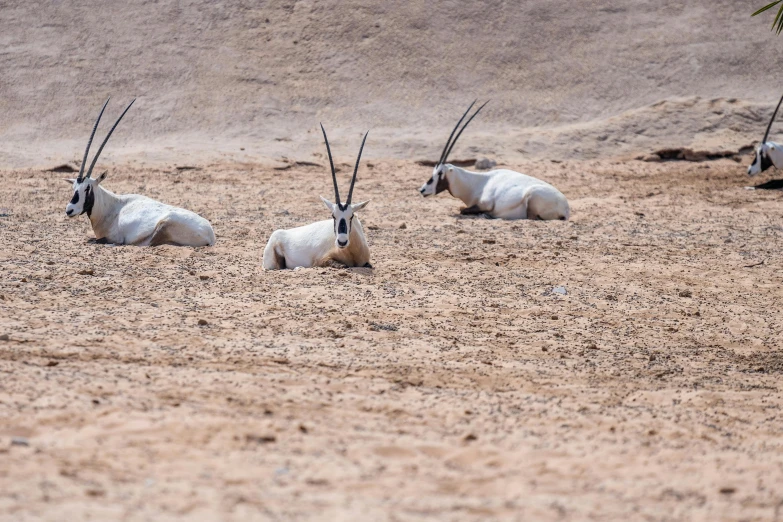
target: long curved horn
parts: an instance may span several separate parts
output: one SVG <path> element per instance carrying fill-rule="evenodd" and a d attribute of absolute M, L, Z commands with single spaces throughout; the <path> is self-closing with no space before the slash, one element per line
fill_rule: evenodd
<path fill-rule="evenodd" d="M 335 169 L 328 140 L 325 130 L 321 122 L 320 126 L 322 130 L 330 164 L 333 181 L 335 196 L 335 203 L 340 206 L 340 199 Z"/>
<path fill-rule="evenodd" d="M 442 164 L 445 160 L 452 138 L 462 122 L 468 113 L 477 101 L 477 99 L 472 102 L 468 108 L 462 116 L 452 131 L 445 145 L 437 165 Z"/>
<path fill-rule="evenodd" d="M 364 145 L 365 145 L 366 139 L 369 133 L 369 129 L 365 134 L 358 155 L 355 166 L 351 183 L 348 196 L 347 198 L 346 205 L 350 205 L 352 199 L 352 195 L 356 179 L 361 157 Z"/>
<path fill-rule="evenodd" d="M 444 163 L 447 159 L 458 139 L 467 126 L 489 102 L 489 100 L 478 108 L 476 112 L 470 117 L 457 134 L 451 144 L 443 159 Z"/>
<path fill-rule="evenodd" d="M 96 163 L 104 147 L 108 141 L 116 127 L 133 104 L 137 100 L 134 98 L 126 108 L 114 124 L 105 138 L 93 159 L 89 169 L 84 179 L 89 179 Z"/>
<path fill-rule="evenodd" d="M 777 113 L 780 107 L 783 102 L 783 96 L 782 96 L 777 106 L 767 127 L 764 137 L 762 141 L 762 145 L 766 142 Z"/>
<path fill-rule="evenodd" d="M 90 137 L 85 151 L 83 160 L 81 164 L 79 173 L 77 177 L 77 182 L 81 182 L 83 179 L 83 175 L 92 141 L 96 132 L 97 128 L 105 109 L 109 102 L 110 98 L 109 96 L 104 104 L 95 123 Z"/>

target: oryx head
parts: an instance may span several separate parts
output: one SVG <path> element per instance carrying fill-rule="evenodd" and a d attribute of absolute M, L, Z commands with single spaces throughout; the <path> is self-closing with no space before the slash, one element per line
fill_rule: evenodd
<path fill-rule="evenodd" d="M 764 137 L 758 147 L 756 148 L 754 160 L 748 168 L 748 175 L 753 176 L 765 171 L 773 165 L 770 155 L 770 151 L 774 149 L 774 145 L 767 142 L 771 127 L 775 119 L 777 113 L 783 101 L 783 97 L 782 96 L 774 112 L 766 129 Z"/>
<path fill-rule="evenodd" d="M 349 245 L 350 237 L 353 221 L 354 213 L 367 205 L 369 201 L 365 201 L 357 204 L 352 204 L 352 195 L 363 148 L 369 131 L 365 135 L 363 139 L 355 165 L 353 174 L 347 199 L 345 203 L 341 203 L 334 165 L 327 136 L 322 123 L 321 127 L 323 134 L 329 159 L 333 182 L 335 195 L 335 204 L 321 196 L 322 200 L 331 213 L 334 221 L 335 244 L 340 249 L 345 248 Z"/>
<path fill-rule="evenodd" d="M 77 179 L 66 179 L 73 187 L 73 195 L 66 207 L 66 215 L 72 217 L 86 213 L 90 216 L 94 202 L 94 191 L 98 184 L 106 178 L 106 172 L 102 173 L 97 179 L 90 178 L 98 158 L 113 132 L 126 113 L 135 101 L 131 101 L 112 127 L 99 148 L 89 168 L 84 175 L 85 168 L 91 144 L 101 118 L 109 100 L 108 98 L 103 106 L 95 123 L 90 137 L 88 142 Z"/>
<path fill-rule="evenodd" d="M 433 170 L 431 178 L 423 185 L 419 189 L 420 193 L 425 197 L 435 194 L 438 194 L 448 189 L 448 182 L 446 178 L 446 174 L 451 167 L 446 161 L 458 138 L 472 120 L 483 108 L 489 101 L 486 102 L 475 111 L 458 132 L 457 131 L 465 118 L 475 104 L 477 100 L 474 100 L 462 116 L 455 127 L 452 131 L 443 150 L 440 158 Z"/>

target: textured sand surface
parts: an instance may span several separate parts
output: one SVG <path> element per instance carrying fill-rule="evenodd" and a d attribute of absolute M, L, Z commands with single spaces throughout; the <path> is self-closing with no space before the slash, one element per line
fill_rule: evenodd
<path fill-rule="evenodd" d="M 361 220 L 368 231 L 375 269 L 260 272 L 260 254 L 269 231 L 327 217 L 317 195 L 330 193 L 329 173 L 322 167 L 269 168 L 221 164 L 195 170 L 116 168 L 105 183 L 117 192 L 142 192 L 202 213 L 212 221 L 220 240 L 207 249 L 112 247 L 87 243 L 92 234 L 85 216 L 67 221 L 63 211 L 70 194 L 58 175 L 30 170 L 6 171 L 0 194 L 0 267 L 0 417 L 0 520 L 446 520 L 780 520 L 783 516 L 783 443 L 781 330 L 783 207 L 780 194 L 743 190 L 743 165 L 724 159 L 711 163 L 531 162 L 512 166 L 555 183 L 572 200 L 573 220 L 568 222 L 505 222 L 459 216 L 460 203 L 446 195 L 424 199 L 414 191 L 430 171 L 409 162 L 382 161 L 363 166 L 356 197 L 372 199 Z M 348 178 L 347 157 L 337 153 L 343 182 Z"/>
<path fill-rule="evenodd" d="M 783 521 L 783 318 L 783 194 L 744 191 L 747 147 L 760 138 L 782 87 L 774 75 L 783 65 L 768 19 L 750 19 L 754 5 L 725 0 L 635 2 L 463 1 L 420 2 L 277 0 L 262 2 L 183 0 L 0 2 L 0 440 L 0 522 L 108 520 L 144 521 L 193 520 L 705 520 Z M 77 165 L 101 102 L 113 95 L 98 140 L 132 97 L 138 97 L 97 166 L 110 172 L 105 186 L 119 193 L 140 193 L 194 210 L 212 221 L 219 240 L 213 248 L 136 248 L 96 245 L 86 217 L 65 218 L 70 191 L 51 167 Z M 571 222 L 505 222 L 459 216 L 460 202 L 444 195 L 424 200 L 415 191 L 431 172 L 416 161 L 434 160 L 461 110 L 474 98 L 493 100 L 457 144 L 453 158 L 486 157 L 554 183 L 572 203 Z M 317 196 L 332 193 L 318 122 L 328 127 L 342 182 L 346 183 L 363 131 L 371 129 L 355 196 L 372 201 L 360 217 L 368 233 L 374 269 L 261 272 L 261 253 L 271 231 L 329 218 Z M 733 157 L 700 163 L 636 161 L 677 148 L 688 158 Z"/>

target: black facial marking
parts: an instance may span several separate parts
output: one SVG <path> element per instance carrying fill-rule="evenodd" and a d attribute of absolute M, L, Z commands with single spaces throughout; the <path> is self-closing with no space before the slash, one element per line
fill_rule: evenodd
<path fill-rule="evenodd" d="M 345 219 L 341 219 L 338 225 L 338 234 L 347 234 L 347 225 Z"/>
<path fill-rule="evenodd" d="M 425 183 L 428 185 L 432 184 L 433 183 L 433 179 L 432 177 Z"/>
<path fill-rule="evenodd" d="M 447 180 L 445 175 L 441 175 L 439 178 L 436 188 L 436 194 L 438 194 L 444 191 L 449 189 L 449 184 Z"/>
<path fill-rule="evenodd" d="M 82 214 L 87 213 L 89 218 L 94 205 L 94 195 L 89 184 L 85 189 L 85 201 L 83 206 L 83 210 Z"/>
<path fill-rule="evenodd" d="M 768 154 L 767 154 L 763 152 L 760 154 L 761 158 L 761 172 L 765 171 L 770 168 L 773 164 L 771 159 Z"/>
<path fill-rule="evenodd" d="M 79 200 L 79 192 L 80 191 L 76 190 L 73 195 L 72 200 L 69 202 L 72 204 L 77 204 Z"/>

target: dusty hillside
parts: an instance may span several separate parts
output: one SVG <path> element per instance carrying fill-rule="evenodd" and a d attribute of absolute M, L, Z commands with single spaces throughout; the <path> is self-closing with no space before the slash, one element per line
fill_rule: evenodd
<path fill-rule="evenodd" d="M 103 99 L 114 95 L 110 118 L 134 95 L 140 98 L 106 154 L 108 161 L 122 157 L 148 162 L 294 157 L 303 160 L 320 151 L 316 122 L 324 120 L 336 138 L 356 139 L 365 128 L 374 129 L 367 157 L 421 158 L 435 155 L 456 116 L 473 97 L 493 100 L 460 148 L 462 154 L 486 153 L 507 161 L 550 155 L 562 158 L 599 157 L 643 153 L 662 146 L 686 145 L 722 131 L 714 147 L 738 147 L 758 138 L 781 87 L 771 73 L 783 67 L 766 20 L 749 18 L 750 7 L 727 0 L 637 2 L 627 7 L 608 0 L 575 2 L 567 7 L 545 0 L 525 2 L 489 1 L 387 2 L 381 0 L 232 2 L 187 1 L 113 2 L 67 0 L 59 2 L 5 2 L 0 13 L 0 166 L 41 166 L 79 158 L 87 132 Z M 653 104 L 668 100 L 667 110 Z"/>

